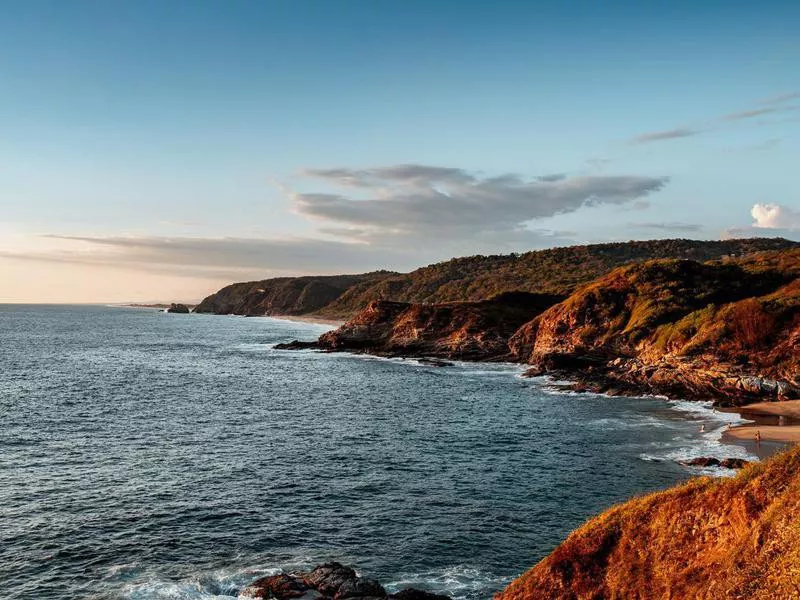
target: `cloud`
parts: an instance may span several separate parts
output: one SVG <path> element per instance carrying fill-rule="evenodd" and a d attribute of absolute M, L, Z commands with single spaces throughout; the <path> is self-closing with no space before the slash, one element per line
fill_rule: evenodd
<path fill-rule="evenodd" d="M 549 176 L 527 179 L 511 173 L 490 177 L 481 177 L 461 169 L 434 167 L 419 165 L 400 165 L 367 169 L 322 169 L 307 170 L 302 173 L 336 187 L 359 188 L 360 196 L 326 192 L 293 193 L 295 212 L 313 219 L 343 224 L 359 231 L 362 238 L 372 236 L 373 241 L 385 240 L 389 237 L 415 238 L 424 237 L 436 242 L 446 238 L 473 239 L 477 236 L 508 235 L 530 235 L 525 225 L 531 221 L 576 211 L 584 207 L 602 205 L 619 205 L 631 203 L 663 188 L 669 180 L 665 177 L 623 176 L 585 176 L 581 177 Z"/>
<path fill-rule="evenodd" d="M 778 113 L 798 110 L 800 106 L 790 105 L 792 106 L 780 106 L 768 107 L 731 113 L 723 116 L 718 120 L 725 121 L 735 121 L 742 120 L 773 113 Z"/>
<path fill-rule="evenodd" d="M 626 142 L 630 145 L 638 145 L 661 141 L 690 137 L 720 129 L 724 123 L 731 123 L 761 116 L 790 112 L 800 110 L 800 105 L 785 105 L 786 102 L 800 97 L 800 92 L 784 94 L 764 99 L 758 102 L 761 107 L 730 113 L 717 118 L 698 127 L 682 127 L 660 131 L 648 132 L 635 136 Z M 769 121 L 757 123 L 760 125 L 771 124 Z"/>
<path fill-rule="evenodd" d="M 623 175 L 570 177 L 559 173 L 527 178 L 511 173 L 489 176 L 478 175 L 464 169 L 409 164 L 360 169 L 308 169 L 302 172 L 308 185 L 320 187 L 320 191 L 297 192 L 276 184 L 292 199 L 294 212 L 317 223 L 316 233 L 301 237 L 276 239 L 224 237 L 49 235 L 45 237 L 52 243 L 26 249 L 0 248 L 0 259 L 135 270 L 186 278 L 205 278 L 231 281 L 285 275 L 360 272 L 384 268 L 404 270 L 456 256 L 513 252 L 574 242 L 574 232 L 542 228 L 538 220 L 599 205 L 631 206 L 664 187 L 668 178 Z"/>
<path fill-rule="evenodd" d="M 756 203 L 751 209 L 751 216 L 754 218 L 753 227 L 760 228 L 794 230 L 800 230 L 800 211 L 782 205 L 771 203 Z"/>
<path fill-rule="evenodd" d="M 649 229 L 655 229 L 669 231 L 692 232 L 697 232 L 703 229 L 702 225 L 677 222 L 647 222 L 643 223 L 632 223 L 628 225 L 631 227 Z"/>
<path fill-rule="evenodd" d="M 703 133 L 703 129 L 683 128 L 676 128 L 668 130 L 644 133 L 631 138 L 628 143 L 633 145 L 637 145 L 659 141 L 689 137 Z"/>
<path fill-rule="evenodd" d="M 358 272 L 370 270 L 384 264 L 396 264 L 402 266 L 414 266 L 413 253 L 401 254 L 388 248 L 367 248 L 363 244 L 307 238 L 280 239 L 158 237 L 147 236 L 127 237 L 71 236 L 51 235 L 42 237 L 76 244 L 76 250 L 59 249 L 42 252 L 23 252 L 1 251 L 0 258 L 40 262 L 128 268 L 155 273 L 168 273 L 177 276 L 223 278 L 260 278 L 270 274 L 324 273 Z M 409 254 L 412 258 L 410 264 L 407 258 Z"/>
<path fill-rule="evenodd" d="M 758 101 L 757 104 L 767 105 L 772 104 L 778 104 L 793 100 L 800 98 L 800 92 L 789 92 L 791 93 L 786 93 L 764 98 Z"/>

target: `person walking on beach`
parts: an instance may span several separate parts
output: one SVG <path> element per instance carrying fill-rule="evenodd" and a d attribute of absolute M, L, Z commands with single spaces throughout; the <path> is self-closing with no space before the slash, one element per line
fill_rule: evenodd
<path fill-rule="evenodd" d="M 755 441 L 758 445 L 759 442 L 760 444 L 761 438 L 760 430 L 756 430 L 755 437 Z"/>

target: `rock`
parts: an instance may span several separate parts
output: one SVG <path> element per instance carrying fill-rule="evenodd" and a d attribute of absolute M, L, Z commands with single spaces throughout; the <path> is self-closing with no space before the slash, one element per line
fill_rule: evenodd
<path fill-rule="evenodd" d="M 274 348 L 280 350 L 291 350 L 314 349 L 318 349 L 320 344 L 316 341 L 306 341 L 294 340 L 287 343 L 280 343 L 275 345 Z"/>
<path fill-rule="evenodd" d="M 279 574 L 260 578 L 248 586 L 241 592 L 240 597 L 268 600 L 291 600 L 301 598 L 305 600 L 343 600 L 347 599 L 370 600 L 385 600 L 389 598 L 396 600 L 450 600 L 449 596 L 439 595 L 411 588 L 403 590 L 389 596 L 381 585 L 374 580 L 358 576 L 354 570 L 337 562 L 331 562 L 316 567 L 308 573 Z"/>
<path fill-rule="evenodd" d="M 741 469 L 751 463 L 745 459 L 737 458 L 727 458 L 720 461 L 720 466 L 725 468 L 734 469 Z"/>
<path fill-rule="evenodd" d="M 243 593 L 243 596 L 260 599 L 265 599 L 288 600 L 302 597 L 312 588 L 303 580 L 287 574 L 280 574 L 278 575 L 268 576 L 257 580 L 248 586 Z"/>
<path fill-rule="evenodd" d="M 455 364 L 446 360 L 425 357 L 418 359 L 419 363 L 426 366 L 439 367 L 447 367 L 452 366 Z"/>
<path fill-rule="evenodd" d="M 382 300 L 374 301 L 340 328 L 323 334 L 319 340 L 321 348 L 337 351 L 360 351 L 393 356 L 433 357 L 468 360 L 501 360 L 509 357 L 508 340 L 519 327 L 563 298 L 555 295 L 518 292 L 507 292 L 487 300 L 476 302 L 450 302 L 433 304 L 411 303 Z"/>
<path fill-rule="evenodd" d="M 373 580 L 357 576 L 354 570 L 339 563 L 334 562 L 318 566 L 304 577 L 305 582 L 316 589 L 325 596 L 331 597 L 335 600 L 346 598 L 372 596 L 381 598 L 386 597 L 386 593 L 382 586 Z"/>
<path fill-rule="evenodd" d="M 681 464 L 688 466 L 697 466 L 702 467 L 719 466 L 721 461 L 719 459 L 712 457 L 699 457 L 686 461 L 682 461 Z"/>
<path fill-rule="evenodd" d="M 718 466 L 723 468 L 734 469 L 740 469 L 748 465 L 749 461 L 739 458 L 731 458 L 719 459 L 712 457 L 699 457 L 686 461 L 682 461 L 679 463 L 685 466 L 706 467 Z"/>
<path fill-rule="evenodd" d="M 169 307 L 164 311 L 168 313 L 189 314 L 191 310 L 185 304 L 177 303 L 171 303 Z"/>

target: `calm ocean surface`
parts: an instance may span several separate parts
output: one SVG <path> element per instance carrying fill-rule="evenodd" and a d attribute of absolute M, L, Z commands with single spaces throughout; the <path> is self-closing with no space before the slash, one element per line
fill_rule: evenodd
<path fill-rule="evenodd" d="M 658 400 L 558 394 L 546 390 L 543 381 L 521 379 L 516 365 L 459 365 L 444 368 L 424 367 L 412 361 L 272 350 L 276 342 L 315 338 L 326 327 L 268 319 L 165 314 L 143 308 L 0 306 L 0 598 L 86 598 L 235 598 L 242 586 L 260 575 L 334 559 L 351 565 L 390 588 L 411 585 L 482 600 L 548 553 L 566 534 L 593 513 L 635 494 L 668 486 L 695 474 L 673 462 L 675 458 L 697 455 L 745 456 L 743 449 L 716 443 L 725 418 L 702 406 Z M 710 432 L 698 432 L 701 421 Z"/>

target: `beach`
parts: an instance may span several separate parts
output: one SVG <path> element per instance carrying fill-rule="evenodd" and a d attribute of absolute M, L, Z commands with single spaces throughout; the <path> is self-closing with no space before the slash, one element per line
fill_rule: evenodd
<path fill-rule="evenodd" d="M 760 432 L 760 439 L 765 442 L 791 444 L 800 442 L 800 400 L 786 400 L 788 401 L 754 403 L 735 409 L 731 409 L 727 411 L 739 413 L 743 418 L 754 422 L 734 427 L 724 433 L 723 439 L 735 443 L 755 441 L 756 432 Z"/>

